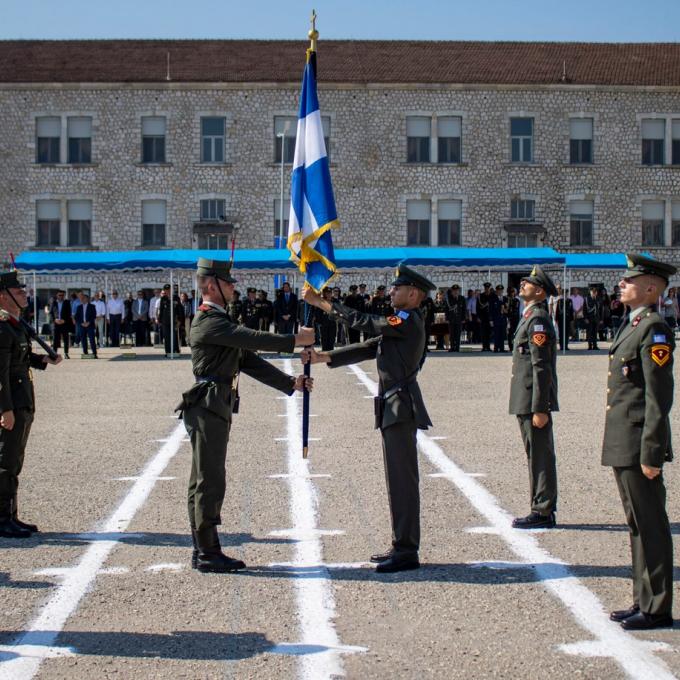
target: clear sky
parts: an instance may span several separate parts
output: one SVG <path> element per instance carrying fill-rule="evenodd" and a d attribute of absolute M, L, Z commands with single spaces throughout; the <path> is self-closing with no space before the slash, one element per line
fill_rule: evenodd
<path fill-rule="evenodd" d="M 202 38 L 305 38 L 312 6 L 317 10 L 320 38 L 391 39 L 611 41 L 616 42 L 674 42 L 680 40 L 680 0 L 110 0 L 0 0 L 0 39 Z"/>

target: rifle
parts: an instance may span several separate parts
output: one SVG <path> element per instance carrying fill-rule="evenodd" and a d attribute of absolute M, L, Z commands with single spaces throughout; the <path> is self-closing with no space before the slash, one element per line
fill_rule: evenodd
<path fill-rule="evenodd" d="M 37 332 L 32 325 L 20 317 L 19 322 L 26 331 L 30 338 L 36 341 L 52 360 L 56 360 L 59 356 L 57 352 L 53 350 L 49 344 L 40 338 Z"/>

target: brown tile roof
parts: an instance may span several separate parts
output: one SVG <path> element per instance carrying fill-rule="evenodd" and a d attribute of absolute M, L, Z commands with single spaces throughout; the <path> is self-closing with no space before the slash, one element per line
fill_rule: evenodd
<path fill-rule="evenodd" d="M 652 86 L 680 86 L 680 43 L 655 44 L 385 41 L 320 40 L 319 45 L 319 81 L 326 82 L 370 83 L 436 83 L 524 85 L 561 83 L 564 67 L 569 84 Z M 145 40 L 27 41 L 0 41 L 0 83 L 58 82 L 165 82 L 167 53 L 170 53 L 171 80 L 182 82 L 298 82 L 301 76 L 307 41 L 243 40 Z"/>

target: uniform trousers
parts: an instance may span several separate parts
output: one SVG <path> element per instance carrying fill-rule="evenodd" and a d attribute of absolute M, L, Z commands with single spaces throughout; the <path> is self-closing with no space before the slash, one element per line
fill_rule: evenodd
<path fill-rule="evenodd" d="M 188 514 L 191 528 L 200 531 L 221 524 L 221 510 L 226 491 L 226 476 L 225 469 L 227 449 L 231 422 L 200 406 L 195 406 L 183 412 L 183 420 L 192 445 L 192 459 L 188 493 Z"/>
<path fill-rule="evenodd" d="M 497 352 L 505 351 L 505 344 L 507 325 L 507 317 L 496 317 L 493 321 L 493 335 L 494 351 Z"/>
<path fill-rule="evenodd" d="M 528 460 L 528 465 L 530 485 L 531 511 L 546 516 L 555 511 L 557 503 L 557 484 L 556 461 L 553 436 L 552 417 L 550 413 L 548 422 L 542 429 L 532 425 L 532 414 L 525 414 L 517 416 L 521 434 Z"/>
<path fill-rule="evenodd" d="M 173 333 L 171 333 L 170 324 L 162 324 L 164 348 L 166 354 L 175 353 L 181 353 L 181 346 L 179 340 L 179 330 L 176 326 Z M 171 350 L 171 340 L 173 344 L 173 346 Z"/>
<path fill-rule="evenodd" d="M 481 342 L 482 346 L 482 351 L 490 351 L 491 326 L 489 318 L 482 317 L 480 320 Z"/>
<path fill-rule="evenodd" d="M 587 318 L 587 340 L 589 349 L 597 349 L 598 335 L 598 320 Z"/>
<path fill-rule="evenodd" d="M 19 408 L 14 410 L 15 422 L 12 431 L 0 427 L 0 519 L 7 519 L 13 515 L 16 516 L 16 502 L 18 486 L 18 478 L 23 466 L 25 449 L 35 413 L 29 409 Z"/>
<path fill-rule="evenodd" d="M 460 340 L 462 329 L 462 321 L 458 319 L 450 319 L 448 323 L 449 327 L 450 346 L 450 350 L 456 352 L 460 351 Z"/>
<path fill-rule="evenodd" d="M 404 422 L 395 424 L 381 430 L 385 471 L 392 526 L 392 543 L 394 553 L 404 556 L 418 554 L 420 539 L 420 515 L 419 478 L 416 437 L 417 429 L 414 422 Z"/>
<path fill-rule="evenodd" d="M 627 467 L 614 467 L 614 473 L 630 533 L 633 573 L 633 593 L 634 603 L 639 605 L 642 612 L 655 615 L 670 615 L 672 607 L 673 577 L 673 549 L 671 531 L 666 510 L 666 491 L 662 475 L 650 480 L 644 476 L 639 465 Z"/>

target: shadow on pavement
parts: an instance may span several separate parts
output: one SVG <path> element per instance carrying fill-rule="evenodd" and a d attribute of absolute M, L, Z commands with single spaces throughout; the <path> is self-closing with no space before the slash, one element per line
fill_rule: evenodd
<path fill-rule="evenodd" d="M 90 631 L 69 631 L 58 634 L 57 643 L 48 646 L 64 650 L 66 655 L 70 652 L 80 655 L 89 655 L 119 657 L 188 660 L 214 660 L 218 661 L 246 659 L 266 652 L 276 646 L 262 634 L 257 632 L 248 632 L 231 634 L 206 631 L 176 631 L 166 634 Z M 47 631 L 36 631 L 27 634 L 21 644 L 43 646 L 47 637 L 52 638 L 53 634 Z M 26 634 L 19 632 L 0 632 L 0 640 L 15 640 Z M 0 652 L 0 661 L 6 661 L 19 655 L 9 650 Z"/>
<path fill-rule="evenodd" d="M 559 522 L 556 529 L 564 530 L 585 531 L 603 531 L 624 532 L 628 532 L 628 526 L 623 524 L 599 524 L 595 523 L 591 524 L 581 524 L 577 523 L 573 524 L 566 524 Z M 670 525 L 672 534 L 680 534 L 680 523 L 671 523 Z"/>
<path fill-rule="evenodd" d="M 41 581 L 14 581 L 7 572 L 0 572 L 0 588 L 21 589 L 43 589 L 53 587 L 53 583 Z"/>

